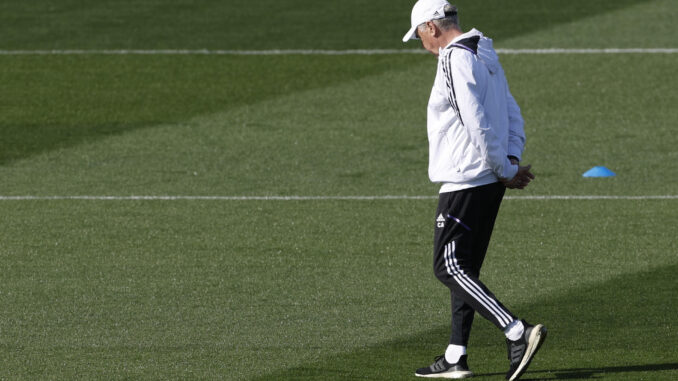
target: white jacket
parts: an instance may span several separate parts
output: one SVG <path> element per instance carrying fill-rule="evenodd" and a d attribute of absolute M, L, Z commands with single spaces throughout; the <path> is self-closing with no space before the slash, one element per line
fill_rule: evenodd
<path fill-rule="evenodd" d="M 474 29 L 454 39 L 447 47 L 440 49 L 437 72 L 428 105 L 427 120 L 429 147 L 429 177 L 432 182 L 442 183 L 441 192 L 453 191 L 497 182 L 499 178 L 512 179 L 515 175 L 519 166 L 511 164 L 508 156 L 514 156 L 520 160 L 525 145 L 524 123 L 519 107 L 510 92 L 504 72 L 492 45 L 492 40 L 483 36 L 479 31 Z"/>

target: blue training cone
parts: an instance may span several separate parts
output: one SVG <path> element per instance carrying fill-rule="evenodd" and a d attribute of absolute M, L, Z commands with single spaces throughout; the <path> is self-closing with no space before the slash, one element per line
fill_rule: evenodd
<path fill-rule="evenodd" d="M 583 174 L 583 177 L 612 177 L 616 175 L 616 174 L 609 169 L 603 166 L 595 166 Z"/>

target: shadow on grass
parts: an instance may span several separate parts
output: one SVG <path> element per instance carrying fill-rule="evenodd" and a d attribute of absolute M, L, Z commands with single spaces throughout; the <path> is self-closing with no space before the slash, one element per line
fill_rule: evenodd
<path fill-rule="evenodd" d="M 608 375 L 624 373 L 655 372 L 678 370 L 678 363 L 664 363 L 662 364 L 634 365 L 628 366 L 613 366 L 594 368 L 583 368 L 561 369 L 556 369 L 544 371 L 528 371 L 519 379 L 523 381 L 534 381 L 568 379 L 578 380 L 595 379 Z M 505 373 L 494 373 L 492 374 L 486 374 L 478 376 L 503 376 Z M 549 376 L 538 377 L 539 373 L 549 373 Z"/>
<path fill-rule="evenodd" d="M 647 348 L 647 355 L 656 354 L 658 359 L 675 350 L 675 340 L 666 339 L 674 336 L 670 328 L 678 325 L 678 317 L 669 302 L 672 298 L 678 264 L 647 272 L 622 276 L 600 284 L 575 289 L 565 294 L 515 309 L 517 314 L 544 323 L 549 329 L 549 338 L 522 380 L 614 378 L 618 373 L 651 373 L 678 370 L 677 363 L 663 363 L 640 365 L 616 365 L 620 363 L 633 363 L 638 361 L 633 353 L 626 357 L 604 355 L 606 350 L 630 348 Z M 318 361 L 253 379 L 256 380 L 353 380 L 411 380 L 415 369 L 430 363 L 440 350 L 448 335 L 448 327 L 439 327 L 416 335 L 336 356 L 324 358 Z M 504 379 L 504 350 L 503 340 L 494 327 L 478 318 L 469 347 L 469 363 L 477 376 L 489 379 Z M 569 362 L 575 367 L 562 369 L 549 369 L 548 360 L 562 364 Z M 576 367 L 581 364 L 583 358 L 590 367 Z M 655 374 L 651 379 L 662 378 Z M 641 328 L 643 335 L 636 334 Z M 551 347 L 555 353 L 549 354 Z"/>
<path fill-rule="evenodd" d="M 356 60 L 348 56 L 265 56 L 119 56 L 33 56 L 4 58 L 13 60 L 0 71 L 0 79 L 8 103 L 0 116 L 0 165 L 54 150 L 62 149 L 149 127 L 186 121 L 196 116 L 220 112 L 297 92 L 326 87 L 391 71 L 404 70 L 429 57 L 411 55 L 398 57 L 376 56 L 368 60 Z"/>

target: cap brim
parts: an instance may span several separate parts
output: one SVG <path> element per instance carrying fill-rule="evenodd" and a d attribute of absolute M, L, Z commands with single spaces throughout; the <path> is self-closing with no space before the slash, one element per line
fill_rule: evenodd
<path fill-rule="evenodd" d="M 416 35 L 416 30 L 418 26 L 413 26 L 404 36 L 402 40 L 404 42 L 406 42 L 413 39 L 418 40 L 417 36 Z"/>

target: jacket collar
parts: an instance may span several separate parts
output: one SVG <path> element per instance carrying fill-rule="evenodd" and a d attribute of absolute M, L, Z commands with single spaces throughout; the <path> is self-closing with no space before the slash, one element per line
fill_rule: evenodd
<path fill-rule="evenodd" d="M 481 37 L 484 35 L 475 28 L 465 33 L 460 35 L 451 41 L 444 49 L 450 49 L 455 47 L 464 49 L 474 54 L 477 54 L 478 46 Z"/>

